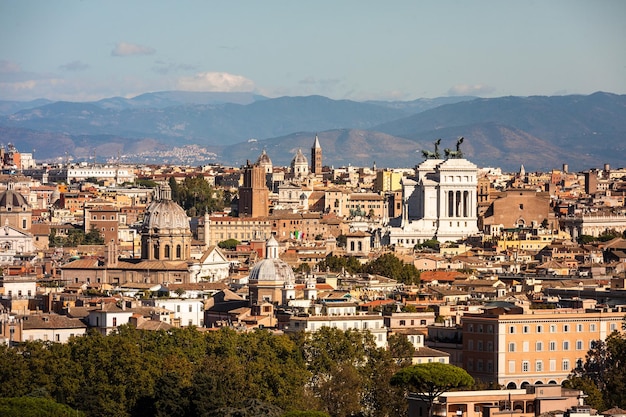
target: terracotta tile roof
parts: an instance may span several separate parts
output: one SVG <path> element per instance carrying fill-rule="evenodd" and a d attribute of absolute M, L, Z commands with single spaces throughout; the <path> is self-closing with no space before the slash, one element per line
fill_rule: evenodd
<path fill-rule="evenodd" d="M 62 329 L 85 328 L 88 326 L 77 318 L 71 318 L 67 316 L 55 314 L 35 314 L 31 315 L 21 316 L 23 323 L 23 329 Z"/>
<path fill-rule="evenodd" d="M 420 281 L 430 282 L 434 281 L 443 282 L 453 282 L 457 279 L 463 279 L 467 277 L 465 274 L 455 271 L 448 271 L 435 270 L 431 271 L 422 271 L 420 275 Z"/>

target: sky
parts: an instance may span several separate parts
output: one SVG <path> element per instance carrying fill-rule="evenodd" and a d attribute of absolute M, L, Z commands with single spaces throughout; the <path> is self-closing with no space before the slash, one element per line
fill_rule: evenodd
<path fill-rule="evenodd" d="M 465 0 L 314 0 L 215 1 L 211 0 L 102 0 L 0 0 L 0 100 L 30 100 L 39 98 L 74 101 L 89 101 L 118 96 L 130 98 L 146 92 L 177 90 L 192 91 L 251 92 L 269 97 L 321 95 L 334 99 L 365 100 L 409 100 L 459 95 L 487 97 L 582 94 L 603 91 L 626 95 L 626 0 Z"/>

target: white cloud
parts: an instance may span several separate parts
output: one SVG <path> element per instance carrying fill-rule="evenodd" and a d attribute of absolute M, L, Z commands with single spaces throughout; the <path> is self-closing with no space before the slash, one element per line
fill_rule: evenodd
<path fill-rule="evenodd" d="M 89 65 L 77 60 L 65 64 L 58 67 L 61 69 L 67 71 L 81 71 L 85 70 L 89 68 Z"/>
<path fill-rule="evenodd" d="M 183 77 L 178 80 L 178 89 L 186 91 L 203 91 L 226 92 L 246 92 L 253 91 L 255 86 L 253 81 L 242 76 L 221 72 L 201 72 L 189 77 Z"/>
<path fill-rule="evenodd" d="M 448 89 L 448 96 L 476 96 L 489 95 L 495 91 L 495 88 L 484 84 L 476 84 L 472 85 L 468 84 L 458 84 Z"/>
<path fill-rule="evenodd" d="M 157 52 L 153 48 L 146 46 L 124 42 L 119 42 L 111 52 L 111 56 L 130 56 L 147 55 L 151 55 Z"/>

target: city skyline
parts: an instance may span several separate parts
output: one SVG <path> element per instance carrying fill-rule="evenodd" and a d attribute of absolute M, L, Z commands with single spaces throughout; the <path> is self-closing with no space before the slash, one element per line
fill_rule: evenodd
<path fill-rule="evenodd" d="M 478 2 L 418 2 L 400 1 L 392 3 L 344 1 L 307 3 L 282 1 L 233 3 L 189 1 L 182 3 L 136 1 L 132 2 L 11 2 L 2 0 L 0 10 L 0 100 L 26 100 L 45 98 L 53 100 L 90 101 L 114 96 L 131 97 L 147 92 L 167 90 L 249 92 L 270 97 L 320 95 L 336 99 L 365 100 L 401 100 L 458 95 L 473 95 L 482 97 L 581 94 L 603 91 L 626 94 L 626 25 L 626 4 L 620 1 Z"/>

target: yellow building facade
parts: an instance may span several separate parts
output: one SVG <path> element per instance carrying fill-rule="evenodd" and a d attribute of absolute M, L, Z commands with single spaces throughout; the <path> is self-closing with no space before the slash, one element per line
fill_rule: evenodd
<path fill-rule="evenodd" d="M 541 310 L 517 311 L 513 314 L 505 312 L 503 308 L 495 308 L 480 314 L 467 314 L 463 316 L 463 367 L 475 378 L 487 383 L 493 383 L 511 389 L 521 388 L 535 384 L 561 384 L 569 375 L 579 362 L 585 360 L 585 356 L 593 341 L 603 340 L 614 331 L 621 331 L 625 313 L 619 309 L 600 309 L 594 310 L 572 309 Z"/>

